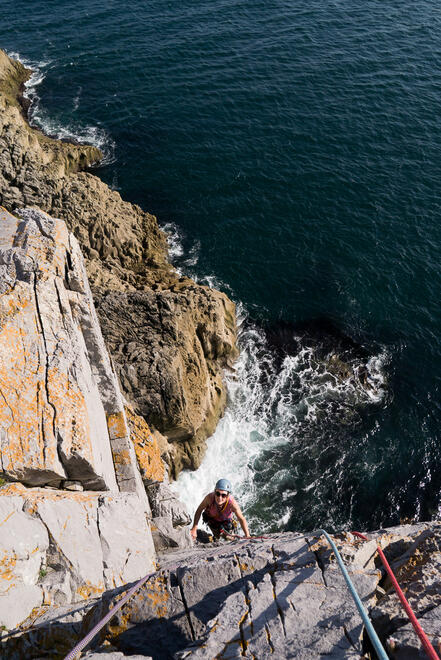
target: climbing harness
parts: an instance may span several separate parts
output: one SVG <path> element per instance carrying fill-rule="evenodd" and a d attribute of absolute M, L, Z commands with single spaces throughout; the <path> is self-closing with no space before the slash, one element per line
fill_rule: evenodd
<path fill-rule="evenodd" d="M 330 545 L 335 555 L 340 568 L 342 572 L 349 590 L 354 601 L 365 626 L 370 639 L 380 660 L 388 660 L 388 656 L 382 645 L 365 609 L 360 599 L 350 578 L 346 568 L 343 563 L 342 559 L 336 545 L 325 530 L 320 530 L 321 534 L 323 534 Z"/>
<path fill-rule="evenodd" d="M 426 653 L 431 660 L 440 660 L 439 656 L 434 649 L 423 629 L 421 625 L 418 621 L 409 603 L 405 597 L 387 560 L 380 546 L 378 544 L 376 549 L 379 555 L 387 573 L 392 583 L 400 601 L 407 615 L 411 622 L 413 627 L 421 642 Z M 353 535 L 358 537 L 366 541 L 370 540 L 365 536 L 358 532 L 352 532 Z"/>

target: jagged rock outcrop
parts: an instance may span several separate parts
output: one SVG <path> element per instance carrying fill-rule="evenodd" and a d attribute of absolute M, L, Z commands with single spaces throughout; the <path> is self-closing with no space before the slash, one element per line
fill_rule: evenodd
<path fill-rule="evenodd" d="M 88 489 L 117 489 L 102 392 L 108 394 L 109 384 L 97 378 L 98 362 L 107 359 L 105 374 L 110 381 L 113 375 L 102 338 L 101 352 L 93 350 L 95 344 L 100 342 L 100 333 L 77 241 L 67 230 L 64 222 L 55 220 L 37 210 L 26 210 L 19 218 L 0 210 L 0 419 L 1 435 L 0 474 L 8 479 L 22 482 L 28 485 L 58 485 L 65 479 L 79 480 Z M 116 390 L 115 376 L 112 389 Z"/>
<path fill-rule="evenodd" d="M 92 644 L 95 651 L 152 657 L 156 660 L 170 658 L 259 658 L 334 659 L 370 657 L 366 632 L 332 552 L 323 538 L 287 533 L 269 536 L 265 540 L 236 542 L 175 553 L 162 561 L 162 567 L 107 624 Z M 378 542 L 395 567 L 408 565 L 408 580 L 401 574 L 405 591 L 414 593 L 418 614 L 433 645 L 438 650 L 441 638 L 441 620 L 439 616 L 439 591 L 426 595 L 418 575 L 411 575 L 416 566 L 434 581 L 438 578 L 440 524 L 429 523 L 394 528 L 373 533 L 367 543 L 347 534 L 334 537 L 356 588 L 372 617 L 382 641 L 392 658 L 399 660 L 425 658 L 424 652 L 416 635 L 405 621 L 398 621 L 395 615 L 392 593 L 384 577 L 375 549 Z M 38 648 L 39 658 L 60 658 L 81 639 L 121 596 L 123 591 L 106 593 L 100 601 L 90 601 L 72 623 L 66 609 L 36 618 L 33 630 L 13 639 L 5 640 L 3 650 L 7 659 L 32 658 L 33 649 Z M 374 612 L 383 607 L 391 627 L 388 631 L 375 620 Z M 55 637 L 59 655 L 53 655 Z"/>
<path fill-rule="evenodd" d="M 63 221 L 52 218 L 38 209 L 23 209 L 15 216 L 0 208 L 0 482 L 17 482 L 0 489 L 0 626 L 12 628 L 21 623 L 36 607 L 77 602 L 140 577 L 153 567 L 156 556 L 149 521 L 151 512 L 144 484 L 160 483 L 165 476 L 159 448 L 146 423 L 125 405 L 99 326 L 79 245 Z M 131 435 L 131 427 L 136 438 L 136 452 Z"/>
<path fill-rule="evenodd" d="M 21 64 L 12 60 L 0 49 L 0 204 L 10 211 L 23 206 L 37 206 L 54 217 L 63 219 L 79 241 L 86 260 L 87 270 L 94 295 L 100 298 L 100 319 L 104 335 L 111 347 L 120 346 L 115 361 L 125 395 L 136 411 L 172 441 L 177 441 L 174 474 L 184 467 L 194 467 L 199 464 L 205 439 L 214 429 L 225 405 L 225 393 L 221 372 L 237 356 L 234 305 L 222 294 L 178 276 L 167 261 L 166 237 L 159 229 L 155 218 L 135 205 L 128 203 L 90 172 L 79 171 L 101 159 L 100 150 L 83 145 L 75 145 L 51 139 L 27 124 L 18 98 L 23 84 L 30 74 Z M 108 319 L 107 310 L 116 306 L 118 310 L 118 323 Z M 151 357 L 142 349 L 144 342 L 155 355 Z M 125 319 L 131 319 L 131 328 L 128 336 Z"/>
<path fill-rule="evenodd" d="M 27 489 L 23 485 L 15 484 L 0 488 L 0 627 L 14 628 L 39 607 L 48 608 L 82 601 L 139 578 L 154 569 L 155 551 L 143 504 L 136 493 L 106 493 L 92 492 L 70 493 L 61 490 Z"/>
<path fill-rule="evenodd" d="M 184 504 L 178 499 L 169 486 L 166 478 L 161 482 L 154 482 L 147 486 L 147 492 L 152 512 L 151 529 L 156 552 L 163 552 L 170 549 L 193 547 L 193 542 L 190 533 L 190 528 L 191 518 Z"/>
<path fill-rule="evenodd" d="M 29 125 L 23 114 L 23 109 L 18 101 L 24 82 L 29 78 L 30 72 L 0 50 L 0 204 L 10 210 L 26 206 L 37 206 L 51 215 L 64 219 L 79 241 L 87 261 L 91 284 L 108 288 L 132 288 L 136 285 L 138 276 L 144 281 L 154 282 L 173 273 L 167 259 L 165 235 L 159 230 L 155 218 L 134 205 L 124 201 L 117 192 L 111 190 L 94 175 L 80 170 L 102 160 L 100 149 L 86 145 L 76 145 L 52 139 Z"/>
<path fill-rule="evenodd" d="M 237 357 L 234 306 L 224 295 L 196 285 L 183 277 L 181 281 L 168 290 L 112 293 L 102 298 L 98 295 L 96 301 L 100 318 L 107 320 L 103 324 L 103 333 L 112 356 L 123 390 L 137 413 L 146 417 L 153 426 L 176 445 L 171 467 L 173 477 L 183 468 L 197 469 L 203 456 L 206 437 L 212 434 L 224 409 L 226 396 L 220 368 L 231 366 L 233 358 Z"/>

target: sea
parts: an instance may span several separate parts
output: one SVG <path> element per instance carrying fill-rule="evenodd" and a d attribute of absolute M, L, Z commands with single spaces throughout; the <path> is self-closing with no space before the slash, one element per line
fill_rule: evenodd
<path fill-rule="evenodd" d="M 371 530 L 409 520 L 432 520 L 441 518 L 440 296 L 441 211 L 441 8 L 434 0 L 184 0 L 160 0 L 94 3 L 84 0 L 2 0 L 0 46 L 34 70 L 27 87 L 31 123 L 53 136 L 95 144 L 103 150 L 104 160 L 94 172 L 127 199 L 154 213 L 169 236 L 170 258 L 179 271 L 227 293 L 237 304 L 241 356 L 227 373 L 228 401 L 226 412 L 208 443 L 206 457 L 197 472 L 184 472 L 173 486 L 192 512 L 219 477 L 227 477 L 254 533 L 288 530 Z"/>

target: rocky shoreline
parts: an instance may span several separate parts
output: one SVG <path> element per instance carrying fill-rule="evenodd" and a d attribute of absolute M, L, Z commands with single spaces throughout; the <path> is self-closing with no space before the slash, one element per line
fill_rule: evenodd
<path fill-rule="evenodd" d="M 38 207 L 53 217 L 63 219 L 80 244 L 104 337 L 109 347 L 124 395 L 136 413 L 140 414 L 172 444 L 164 454 L 175 477 L 182 468 L 196 468 L 204 453 L 205 439 L 212 433 L 225 407 L 226 395 L 221 371 L 232 364 L 238 353 L 236 335 L 235 306 L 224 294 L 179 276 L 169 263 L 166 236 L 159 228 L 155 217 L 123 199 L 96 176 L 84 170 L 102 159 L 98 148 L 53 140 L 30 126 L 23 115 L 23 109 L 18 99 L 31 72 L 0 50 L 0 205 L 9 211 L 24 207 Z M 118 323 L 123 318 L 136 319 L 129 332 Z M 151 353 L 159 357 L 152 365 Z"/>
<path fill-rule="evenodd" d="M 168 262 L 166 237 L 153 216 L 125 200 L 86 169 L 102 157 L 97 148 L 54 140 L 28 125 L 19 96 L 30 72 L 0 50 L 0 615 L 1 655 L 5 658 L 62 658 L 142 575 L 154 573 L 135 596 L 105 625 L 84 658 L 267 658 L 373 658 L 365 632 L 329 548 L 319 536 L 289 533 L 216 545 L 193 544 L 189 534 L 190 515 L 172 493 L 168 481 L 184 469 L 200 466 L 207 437 L 212 434 L 227 402 L 222 373 L 238 357 L 235 305 L 223 294 L 178 275 Z M 346 533 L 334 537 L 391 658 L 423 658 L 420 647 L 376 558 L 376 543 L 382 546 L 426 631 L 438 651 L 441 637 L 441 531 L 439 523 L 420 523 L 371 533 L 367 544 Z"/>

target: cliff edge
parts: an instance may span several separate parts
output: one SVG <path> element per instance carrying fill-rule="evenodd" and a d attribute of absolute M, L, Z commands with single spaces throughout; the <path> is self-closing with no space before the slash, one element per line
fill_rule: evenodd
<path fill-rule="evenodd" d="M 141 415 L 162 434 L 163 454 L 174 477 L 183 468 L 196 468 L 202 459 L 206 439 L 213 431 L 225 407 L 226 396 L 222 376 L 223 369 L 231 365 L 238 353 L 236 341 L 235 306 L 225 295 L 177 274 L 168 262 L 166 236 L 159 228 L 155 217 L 123 199 L 89 171 L 82 171 L 101 160 L 100 151 L 93 147 L 54 140 L 28 124 L 23 107 L 23 85 L 31 73 L 0 50 L 0 205 L 9 211 L 24 207 L 38 207 L 53 217 L 63 219 L 78 240 L 85 259 L 88 276 L 100 319 L 102 331 L 109 348 L 125 397 L 136 413 Z"/>

